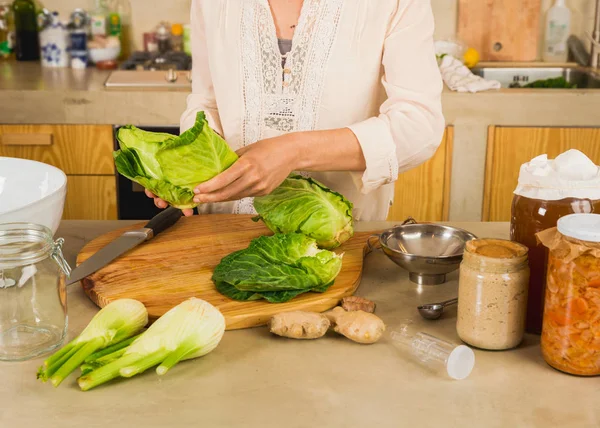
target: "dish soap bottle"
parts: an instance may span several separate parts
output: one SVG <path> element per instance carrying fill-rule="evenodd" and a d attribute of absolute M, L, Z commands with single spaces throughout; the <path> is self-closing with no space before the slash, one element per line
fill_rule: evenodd
<path fill-rule="evenodd" d="M 545 39 L 543 57 L 544 62 L 557 62 L 562 63 L 567 62 L 568 56 L 567 40 L 570 34 L 571 26 L 571 13 L 564 0 L 556 0 L 554 6 L 550 8 L 547 14 L 545 30 Z"/>

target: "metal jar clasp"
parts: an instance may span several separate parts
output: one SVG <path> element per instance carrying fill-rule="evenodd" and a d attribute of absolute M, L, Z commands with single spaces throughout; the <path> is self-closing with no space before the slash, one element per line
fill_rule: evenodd
<path fill-rule="evenodd" d="M 72 270 L 68 263 L 65 259 L 63 254 L 62 249 L 64 242 L 64 238 L 58 238 L 53 245 L 51 256 L 52 258 L 57 264 L 64 273 L 68 278 L 70 275 Z"/>

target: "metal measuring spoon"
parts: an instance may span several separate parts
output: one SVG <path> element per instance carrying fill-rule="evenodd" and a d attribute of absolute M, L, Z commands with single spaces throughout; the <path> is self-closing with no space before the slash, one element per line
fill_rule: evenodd
<path fill-rule="evenodd" d="M 440 318 L 443 312 L 445 307 L 458 303 L 458 297 L 453 299 L 438 303 L 428 304 L 422 305 L 417 308 L 421 316 L 426 319 L 433 320 Z"/>

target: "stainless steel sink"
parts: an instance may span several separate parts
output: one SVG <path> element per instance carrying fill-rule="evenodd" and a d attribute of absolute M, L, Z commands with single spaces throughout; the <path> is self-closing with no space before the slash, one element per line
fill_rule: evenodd
<path fill-rule="evenodd" d="M 571 67 L 485 67 L 481 68 L 473 68 L 473 73 L 487 79 L 496 80 L 500 82 L 502 87 L 505 88 L 524 86 L 537 80 L 543 80 L 553 78 L 563 77 L 568 83 L 577 85 L 577 89 L 600 89 L 600 75 L 583 68 Z"/>

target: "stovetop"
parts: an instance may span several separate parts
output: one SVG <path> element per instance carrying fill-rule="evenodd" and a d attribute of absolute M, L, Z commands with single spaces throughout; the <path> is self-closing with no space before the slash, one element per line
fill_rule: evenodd
<path fill-rule="evenodd" d="M 104 84 L 108 88 L 141 88 L 164 89 L 182 89 L 189 90 L 191 87 L 191 72 L 192 64 L 191 57 L 182 52 L 170 52 L 163 54 L 144 52 L 135 52 L 125 61 L 121 64 L 120 69 L 112 72 Z"/>
<path fill-rule="evenodd" d="M 141 51 L 139 52 L 135 52 L 125 61 L 121 65 L 120 69 L 125 70 L 135 70 L 139 71 L 143 70 L 147 70 L 151 71 L 172 69 L 177 70 L 191 70 L 192 61 L 190 56 L 183 52 L 168 52 L 163 54 L 146 52 Z"/>

